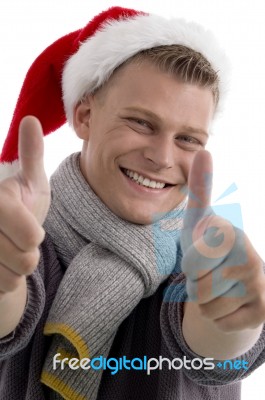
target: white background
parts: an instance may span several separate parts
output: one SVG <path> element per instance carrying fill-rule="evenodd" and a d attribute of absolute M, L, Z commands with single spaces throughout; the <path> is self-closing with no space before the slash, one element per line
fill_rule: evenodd
<path fill-rule="evenodd" d="M 94 2 L 87 0 L 66 0 L 62 1 L 48 0 L 2 0 L 0 4 L 0 46 L 1 52 L 0 87 L 0 148 L 4 141 L 23 79 L 31 63 L 45 48 L 58 38 L 85 25 L 97 13 L 113 5 L 119 5 L 156 13 L 166 16 L 177 16 L 196 21 L 213 30 L 229 57 L 233 68 L 230 83 L 230 92 L 227 99 L 225 111 L 215 124 L 214 135 L 210 142 L 209 148 L 213 154 L 215 170 L 213 201 L 227 189 L 232 183 L 236 183 L 238 190 L 221 201 L 221 203 L 239 202 L 243 215 L 244 229 L 260 254 L 265 260 L 264 232 L 265 214 L 264 210 L 265 198 L 264 182 L 265 118 L 265 79 L 264 75 L 265 55 L 265 32 L 263 0 L 199 0 L 164 0 L 160 2 L 152 0 L 114 2 L 107 0 L 98 0 Z M 46 152 L 45 164 L 49 176 L 63 158 L 72 152 L 81 149 L 81 143 L 74 134 L 66 125 L 45 139 Z M 265 399 L 265 366 L 262 366 L 243 382 L 243 391 L 242 400 Z"/>

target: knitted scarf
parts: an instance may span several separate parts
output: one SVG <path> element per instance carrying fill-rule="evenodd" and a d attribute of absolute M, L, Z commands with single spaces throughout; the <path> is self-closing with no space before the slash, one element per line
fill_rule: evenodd
<path fill-rule="evenodd" d="M 142 298 L 152 295 L 173 270 L 176 265 L 179 232 L 182 225 L 182 215 L 185 204 L 181 203 L 176 210 L 156 219 L 152 225 L 137 225 L 124 220 L 112 213 L 102 201 L 98 198 L 82 175 L 80 168 L 80 153 L 75 153 L 64 160 L 51 178 L 52 202 L 44 227 L 51 237 L 60 261 L 66 269 L 64 277 L 59 287 L 44 329 L 44 334 L 53 336 L 43 369 L 41 380 L 66 400 L 96 400 L 103 369 L 89 368 L 88 361 L 100 356 L 107 358 L 118 327 L 137 305 Z M 54 357 L 58 352 L 57 361 L 54 365 Z"/>

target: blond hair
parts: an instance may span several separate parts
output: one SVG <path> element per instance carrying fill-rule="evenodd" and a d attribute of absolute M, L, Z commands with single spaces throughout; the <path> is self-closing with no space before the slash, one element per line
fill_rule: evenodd
<path fill-rule="evenodd" d="M 140 51 L 140 52 L 128 59 L 114 70 L 108 80 L 95 90 L 94 94 L 101 92 L 101 89 L 107 89 L 109 83 L 111 83 L 117 72 L 127 65 L 135 62 L 138 65 L 145 61 L 149 61 L 154 65 L 162 72 L 168 73 L 173 76 L 174 76 L 182 82 L 197 85 L 201 87 L 209 88 L 212 92 L 216 109 L 219 99 L 219 79 L 218 72 L 214 70 L 210 63 L 201 53 L 182 45 L 163 45 Z M 84 98 L 88 95 L 86 94 Z"/>

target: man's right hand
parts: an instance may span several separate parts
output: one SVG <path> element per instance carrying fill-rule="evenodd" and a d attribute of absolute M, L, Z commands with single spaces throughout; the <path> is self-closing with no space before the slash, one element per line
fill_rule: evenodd
<path fill-rule="evenodd" d="M 40 122 L 35 117 L 27 116 L 21 122 L 19 132 L 19 157 L 20 169 L 15 175 L 0 182 L 0 303 L 7 296 L 13 292 L 19 291 L 19 287 L 25 285 L 25 276 L 31 274 L 38 265 L 40 255 L 38 248 L 44 238 L 45 233 L 42 225 L 46 217 L 50 203 L 50 187 L 44 169 L 43 157 L 44 149 L 42 128 Z M 0 320 L 2 319 L 0 306 Z"/>

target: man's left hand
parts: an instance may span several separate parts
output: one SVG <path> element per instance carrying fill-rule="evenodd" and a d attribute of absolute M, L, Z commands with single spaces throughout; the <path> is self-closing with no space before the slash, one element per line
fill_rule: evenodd
<path fill-rule="evenodd" d="M 228 221 L 214 214 L 210 206 L 212 185 L 212 160 L 209 152 L 202 150 L 196 154 L 189 177 L 189 196 L 187 208 L 184 219 L 184 226 L 181 236 L 181 243 L 183 252 L 182 269 L 187 279 L 187 285 L 188 301 L 196 301 L 202 317 L 213 321 L 220 330 L 226 332 L 234 332 L 246 329 L 255 329 L 265 322 L 265 276 L 263 268 L 264 263 L 243 231 L 235 227 Z"/>

